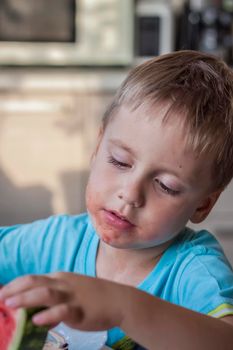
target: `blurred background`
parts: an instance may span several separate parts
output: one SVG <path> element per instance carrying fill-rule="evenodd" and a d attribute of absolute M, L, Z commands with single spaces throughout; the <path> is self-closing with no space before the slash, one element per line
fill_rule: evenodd
<path fill-rule="evenodd" d="M 132 67 L 149 58 L 164 53 L 182 49 L 192 49 L 209 52 L 222 58 L 231 66 L 233 65 L 233 0 L 212 1 L 198 0 L 174 0 L 168 1 L 142 0 L 0 0 L 0 225 L 6 225 L 26 222 L 58 213 L 76 214 L 85 210 L 84 194 L 88 175 L 90 158 L 95 142 L 102 116 L 117 88 Z M 233 263 L 233 185 L 230 185 L 202 227 L 209 229 L 220 239 L 231 262 Z"/>

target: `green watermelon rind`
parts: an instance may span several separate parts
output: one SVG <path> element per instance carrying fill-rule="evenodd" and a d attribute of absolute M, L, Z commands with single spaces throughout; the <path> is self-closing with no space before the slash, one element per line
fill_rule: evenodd
<path fill-rule="evenodd" d="M 13 340 L 11 342 L 9 346 L 9 350 L 17 350 L 21 347 L 20 346 L 24 333 L 24 331 L 27 320 L 27 314 L 26 310 L 22 309 L 18 309 L 15 313 L 16 328 L 14 332 Z"/>
<path fill-rule="evenodd" d="M 8 346 L 8 350 L 41 350 L 44 346 L 49 328 L 48 326 L 37 326 L 33 324 L 32 320 L 32 316 L 41 309 L 36 308 L 27 310 L 20 308 L 14 312 L 13 316 L 15 319 L 16 327 L 11 341 Z"/>

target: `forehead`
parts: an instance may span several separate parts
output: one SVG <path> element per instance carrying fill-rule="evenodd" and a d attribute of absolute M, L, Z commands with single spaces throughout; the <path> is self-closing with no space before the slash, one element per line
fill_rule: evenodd
<path fill-rule="evenodd" d="M 115 110 L 110 117 L 107 124 L 116 119 L 125 122 L 127 117 L 129 119 L 131 118 L 135 120 L 142 121 L 146 123 L 150 122 L 153 124 L 154 121 L 157 122 L 158 118 L 164 125 L 174 123 L 178 122 L 180 130 L 184 124 L 186 119 L 186 115 L 185 111 L 177 110 L 180 107 L 174 106 L 174 102 L 171 98 L 170 100 L 166 100 L 158 100 L 154 102 L 146 101 L 140 103 L 135 103 L 123 104 L 119 106 Z"/>
<path fill-rule="evenodd" d="M 180 114 L 174 113 L 171 115 L 169 102 L 165 104 L 160 103 L 153 106 L 153 108 L 143 104 L 139 107 L 135 109 L 122 105 L 110 120 L 107 126 L 107 131 L 108 135 L 117 135 L 130 141 L 132 138 L 136 148 L 138 142 L 143 141 L 144 145 L 149 147 L 153 145 L 154 141 L 156 141 L 156 135 L 163 133 L 164 143 L 168 137 L 170 143 L 175 143 L 179 142 L 182 147 L 183 151 L 188 151 L 189 147 L 184 143 L 184 124 Z M 169 118 L 166 117 L 169 111 Z M 139 141 L 135 144 L 135 139 Z"/>

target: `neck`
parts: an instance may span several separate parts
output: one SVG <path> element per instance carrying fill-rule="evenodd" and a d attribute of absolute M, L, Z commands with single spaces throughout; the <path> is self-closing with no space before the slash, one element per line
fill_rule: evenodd
<path fill-rule="evenodd" d="M 142 249 L 121 249 L 113 247 L 107 244 L 100 240 L 100 243 L 97 258 L 96 269 L 98 277 L 126 284 L 135 286 L 141 282 L 152 270 L 156 265 L 160 259 L 163 253 L 171 243 L 171 241 L 163 244 L 157 247 Z"/>

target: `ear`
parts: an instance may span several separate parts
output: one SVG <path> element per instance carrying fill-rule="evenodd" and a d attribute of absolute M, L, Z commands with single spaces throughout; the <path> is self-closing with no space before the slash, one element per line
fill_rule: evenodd
<path fill-rule="evenodd" d="M 91 163 L 93 162 L 95 158 L 99 148 L 104 132 L 103 126 L 101 126 L 98 133 L 96 145 L 93 152 L 91 156 Z"/>
<path fill-rule="evenodd" d="M 200 204 L 196 209 L 190 220 L 193 223 L 199 223 L 203 221 L 208 215 L 219 197 L 222 191 L 223 190 L 219 190 L 209 194 L 209 195 L 202 200 Z"/>

